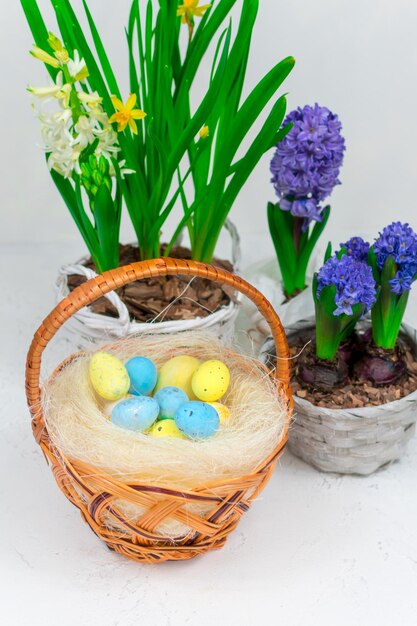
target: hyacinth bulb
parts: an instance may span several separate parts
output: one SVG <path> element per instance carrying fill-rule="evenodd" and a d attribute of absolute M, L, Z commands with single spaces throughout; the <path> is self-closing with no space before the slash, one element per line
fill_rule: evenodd
<path fill-rule="evenodd" d="M 370 354 L 365 354 L 354 366 L 354 373 L 356 378 L 361 381 L 368 381 L 377 386 L 389 385 L 398 383 L 405 375 L 407 371 L 406 365 L 403 360 L 390 358 L 390 356 L 378 356 Z"/>
<path fill-rule="evenodd" d="M 326 361 L 318 359 L 315 355 L 310 352 L 301 354 L 296 373 L 296 378 L 302 387 L 307 387 L 317 391 L 328 392 L 335 388 L 340 387 L 347 383 L 349 371 L 346 361 L 338 356 L 333 361 Z"/>

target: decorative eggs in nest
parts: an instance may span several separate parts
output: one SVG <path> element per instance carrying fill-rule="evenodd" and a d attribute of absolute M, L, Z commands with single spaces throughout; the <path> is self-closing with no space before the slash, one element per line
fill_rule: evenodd
<path fill-rule="evenodd" d="M 230 420 L 230 411 L 227 406 L 218 402 L 227 392 L 230 382 L 230 373 L 228 367 L 221 361 L 214 359 L 203 362 L 193 356 L 181 355 L 169 359 L 159 370 L 150 359 L 142 356 L 136 356 L 128 360 L 125 365 L 114 355 L 104 352 L 99 352 L 92 356 L 89 367 L 89 375 L 92 387 L 101 398 L 107 401 L 102 410 L 115 426 L 161 438 L 166 437 L 199 440 L 208 439 Z"/>

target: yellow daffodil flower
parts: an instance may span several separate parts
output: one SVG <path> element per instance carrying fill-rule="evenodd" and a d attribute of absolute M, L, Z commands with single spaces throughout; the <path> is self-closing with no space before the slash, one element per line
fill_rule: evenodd
<path fill-rule="evenodd" d="M 177 12 L 177 16 L 182 16 L 182 23 L 192 23 L 194 17 L 202 17 L 206 10 L 212 5 L 208 4 L 199 6 L 199 0 L 183 0 L 183 4 L 178 7 Z"/>
<path fill-rule="evenodd" d="M 118 126 L 117 130 L 120 132 L 124 131 L 128 124 L 131 130 L 135 135 L 138 132 L 135 120 L 143 119 L 146 115 L 146 113 L 139 109 L 135 109 L 136 101 L 136 94 L 130 94 L 130 95 L 125 105 L 120 99 L 115 96 L 110 97 L 117 112 L 112 115 L 109 120 L 110 124 L 117 122 Z"/>
<path fill-rule="evenodd" d="M 55 68 L 60 68 L 60 62 L 53 56 L 48 53 L 37 46 L 34 46 L 30 53 L 34 57 L 46 64 L 50 65 Z"/>
<path fill-rule="evenodd" d="M 207 125 L 205 125 L 200 131 L 199 133 L 200 139 L 204 140 L 205 139 L 209 136 L 209 126 Z"/>

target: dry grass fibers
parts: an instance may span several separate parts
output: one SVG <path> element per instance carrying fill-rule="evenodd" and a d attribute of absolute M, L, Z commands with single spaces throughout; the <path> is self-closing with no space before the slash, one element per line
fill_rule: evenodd
<path fill-rule="evenodd" d="M 71 361 L 45 385 L 43 396 L 45 420 L 50 437 L 58 453 L 69 459 L 82 461 L 122 481 L 137 481 L 182 489 L 190 489 L 206 483 L 245 475 L 253 470 L 271 454 L 281 439 L 288 419 L 287 407 L 277 392 L 275 385 L 262 365 L 225 347 L 210 334 L 192 332 L 166 337 L 142 335 L 115 342 L 106 348 L 124 361 L 136 355 L 150 357 L 159 368 L 171 357 L 181 354 L 193 355 L 202 360 L 213 358 L 221 359 L 231 370 L 231 383 L 227 394 L 222 400 L 231 410 L 231 421 L 222 427 L 214 437 L 204 441 L 196 441 L 166 438 L 160 439 L 122 429 L 110 423 L 105 414 L 104 405 L 96 395 L 90 384 L 88 374 L 89 354 L 83 354 Z M 186 533 L 188 529 L 171 520 L 157 531 L 173 537 Z M 117 502 L 129 520 L 136 521 L 144 511 L 130 503 Z M 190 505 L 190 511 L 196 512 L 196 505 Z"/>

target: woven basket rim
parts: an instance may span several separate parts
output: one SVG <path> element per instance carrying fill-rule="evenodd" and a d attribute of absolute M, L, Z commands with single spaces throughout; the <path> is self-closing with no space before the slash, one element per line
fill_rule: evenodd
<path fill-rule="evenodd" d="M 288 440 L 288 425 L 291 419 L 288 419 L 286 424 L 284 424 L 283 435 L 272 452 L 258 465 L 251 472 L 241 475 L 213 481 L 195 486 L 191 490 L 166 487 L 162 482 L 159 488 L 163 489 L 165 493 L 169 493 L 174 495 L 180 492 L 184 494 L 193 494 L 197 490 L 209 491 L 225 484 L 232 484 L 235 482 L 239 482 L 257 474 L 264 472 L 284 450 Z M 158 492 L 158 485 L 155 483 L 150 483 L 132 480 L 121 481 L 105 471 L 99 466 L 94 466 L 77 459 L 71 459 L 62 453 L 61 449 L 53 442 L 49 434 L 47 424 L 45 423 L 43 436 L 49 443 L 47 447 L 53 451 L 54 455 L 58 457 L 65 466 L 82 465 L 87 471 L 90 470 L 96 477 L 100 477 L 104 480 L 109 480 L 120 485 L 132 485 L 150 487 L 154 487 Z M 63 368 L 76 359 L 87 354 L 86 351 L 78 351 L 65 358 L 54 370 L 48 379 L 48 383 L 52 381 Z M 121 339 L 116 342 L 112 342 L 99 349 L 99 351 L 107 350 L 111 349 L 112 345 L 124 341 Z M 287 399 L 281 388 L 278 392 L 284 406 Z M 263 368 L 267 374 L 272 375 L 272 373 L 263 363 L 259 362 L 259 366 Z M 231 353 L 236 354 L 232 349 L 225 350 Z"/>

